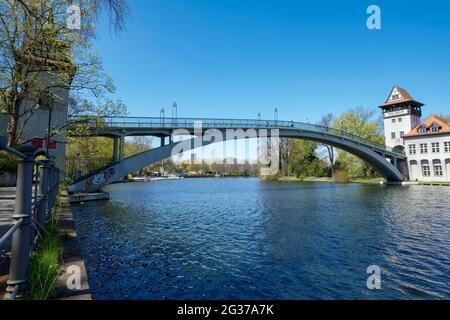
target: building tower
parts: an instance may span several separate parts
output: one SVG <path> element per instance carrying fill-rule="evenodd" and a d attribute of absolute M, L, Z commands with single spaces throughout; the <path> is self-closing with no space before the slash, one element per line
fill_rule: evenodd
<path fill-rule="evenodd" d="M 403 137 L 413 129 L 416 125 L 420 124 L 422 112 L 421 108 L 424 104 L 421 103 L 414 100 L 406 90 L 398 86 L 394 86 L 389 95 L 388 99 L 379 107 L 382 109 L 384 121 L 385 143 L 388 147 L 398 149 L 399 151 L 404 150 L 404 142 Z"/>

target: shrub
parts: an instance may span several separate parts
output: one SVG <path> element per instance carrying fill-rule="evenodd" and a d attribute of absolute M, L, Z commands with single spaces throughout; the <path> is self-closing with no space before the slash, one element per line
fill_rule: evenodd
<path fill-rule="evenodd" d="M 39 241 L 37 249 L 33 254 L 30 261 L 29 274 L 29 286 L 25 296 L 26 299 L 33 300 L 47 300 L 51 295 L 60 271 L 59 261 L 60 259 L 60 244 L 59 231 L 56 225 L 48 224 L 43 236 Z"/>
<path fill-rule="evenodd" d="M 0 151 L 0 172 L 7 172 L 16 176 L 18 163 L 15 156 L 5 151 Z"/>
<path fill-rule="evenodd" d="M 335 182 L 342 183 L 348 183 L 350 182 L 349 175 L 347 171 L 342 169 L 337 169 L 334 174 L 333 179 Z"/>

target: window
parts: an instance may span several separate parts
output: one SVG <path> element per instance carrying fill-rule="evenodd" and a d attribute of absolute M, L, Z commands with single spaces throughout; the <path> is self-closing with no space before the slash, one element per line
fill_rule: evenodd
<path fill-rule="evenodd" d="M 431 143 L 432 152 L 435 153 L 439 153 L 440 151 L 440 147 L 438 142 L 434 143 Z"/>
<path fill-rule="evenodd" d="M 443 176 L 443 172 L 442 165 L 434 165 L 434 175 L 438 177 L 442 177 Z"/>
<path fill-rule="evenodd" d="M 392 132 L 391 134 L 391 138 L 394 139 L 396 138 L 396 136 L 395 132 Z"/>
<path fill-rule="evenodd" d="M 416 145 L 414 144 L 410 144 L 409 147 L 409 154 L 414 155 L 412 154 L 416 154 Z"/>
<path fill-rule="evenodd" d="M 428 177 L 431 176 L 430 166 L 428 165 L 422 165 L 422 173 L 424 177 Z"/>
<path fill-rule="evenodd" d="M 433 125 L 431 128 L 431 132 L 434 133 L 440 132 L 439 131 L 439 127 L 437 125 Z"/>
<path fill-rule="evenodd" d="M 444 142 L 444 152 L 450 152 L 450 141 L 446 142 Z"/>
<path fill-rule="evenodd" d="M 420 153 L 423 154 L 428 153 L 428 148 L 426 143 L 422 143 L 424 144 L 420 144 Z"/>
<path fill-rule="evenodd" d="M 394 117 L 392 120 L 392 123 L 395 123 L 396 121 L 396 119 Z"/>
<path fill-rule="evenodd" d="M 420 127 L 418 131 L 420 135 L 421 134 L 425 134 L 426 132 L 426 128 L 424 127 Z"/>
<path fill-rule="evenodd" d="M 401 138 L 404 137 L 404 131 L 402 131 L 401 130 L 400 135 Z"/>
<path fill-rule="evenodd" d="M 402 122 L 402 118 L 398 118 L 398 121 L 399 123 Z"/>

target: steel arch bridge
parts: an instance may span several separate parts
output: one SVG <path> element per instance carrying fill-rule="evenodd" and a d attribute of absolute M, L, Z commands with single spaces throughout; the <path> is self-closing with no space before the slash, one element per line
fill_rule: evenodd
<path fill-rule="evenodd" d="M 171 156 L 175 148 L 180 148 L 180 144 L 183 144 L 183 152 L 217 142 L 213 140 L 206 141 L 200 136 L 214 129 L 224 134 L 227 130 L 242 130 L 246 131 L 253 129 L 257 131 L 277 131 L 279 138 L 293 138 L 309 140 L 333 146 L 346 151 L 360 158 L 369 164 L 389 182 L 402 182 L 407 176 L 406 154 L 402 151 L 393 149 L 381 144 L 374 143 L 360 137 L 330 128 L 312 124 L 290 121 L 243 119 L 187 118 L 137 117 L 107 117 L 92 119 L 85 117 L 70 118 L 73 123 L 82 123 L 86 127 L 82 136 L 102 136 L 114 138 L 113 158 L 111 163 L 93 172 L 80 177 L 67 189 L 72 192 L 93 192 L 127 175 Z M 123 141 L 126 136 L 155 136 L 161 138 L 161 146 L 126 158 L 123 155 Z M 172 136 L 181 130 L 196 137 L 184 141 L 172 142 Z M 165 144 L 168 136 L 169 143 Z"/>

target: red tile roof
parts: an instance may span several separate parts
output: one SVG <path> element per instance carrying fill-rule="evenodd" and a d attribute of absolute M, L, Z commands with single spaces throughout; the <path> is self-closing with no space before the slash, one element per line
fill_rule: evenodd
<path fill-rule="evenodd" d="M 404 136 L 404 138 L 410 137 L 421 136 L 426 136 L 430 135 L 446 133 L 450 133 L 450 122 L 446 119 L 434 115 L 429 117 L 424 121 L 420 124 L 413 128 L 409 133 Z M 431 132 L 431 127 L 435 124 L 439 126 L 439 131 L 436 133 Z M 424 127 L 426 129 L 426 133 L 420 135 L 418 131 L 420 127 Z"/>
<path fill-rule="evenodd" d="M 394 86 L 391 91 L 387 99 L 384 104 L 380 105 L 380 108 L 386 107 L 394 105 L 401 104 L 409 102 L 414 104 L 417 105 L 423 106 L 423 104 L 414 100 L 410 94 L 405 89 L 398 86 Z M 399 93 L 400 98 L 396 99 L 393 94 L 395 92 Z"/>

